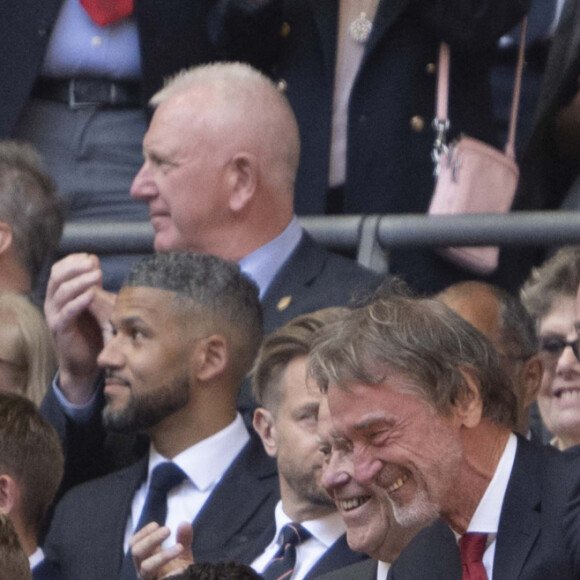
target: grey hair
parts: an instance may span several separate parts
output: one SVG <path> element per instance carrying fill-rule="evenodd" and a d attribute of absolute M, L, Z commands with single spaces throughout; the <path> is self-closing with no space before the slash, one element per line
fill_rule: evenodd
<path fill-rule="evenodd" d="M 522 287 L 520 294 L 524 306 L 537 323 L 548 314 L 557 299 L 562 296 L 575 297 L 580 283 L 580 246 L 568 246 L 560 249 L 540 266 L 533 269 L 530 275 Z"/>
<path fill-rule="evenodd" d="M 197 113 L 201 116 L 214 113 L 211 119 L 211 127 L 225 127 L 232 139 L 237 139 L 246 147 L 249 141 L 259 149 L 262 161 L 263 179 L 272 180 L 270 185 L 273 189 L 293 193 L 294 185 L 300 154 L 300 139 L 298 125 L 289 101 L 269 78 L 248 64 L 239 62 L 216 62 L 183 70 L 167 80 L 165 86 L 151 98 L 150 105 L 156 107 L 180 95 L 185 95 L 197 88 L 208 89 L 210 95 Z"/>
<path fill-rule="evenodd" d="M 406 387 L 410 388 L 435 408 L 440 414 L 449 415 L 453 406 L 472 396 L 466 378 L 466 374 L 477 384 L 483 405 L 483 415 L 496 423 L 514 428 L 517 417 L 516 399 L 507 376 L 502 369 L 499 357 L 494 347 L 481 333 L 442 303 L 434 300 L 395 296 L 376 301 L 363 308 L 354 311 L 341 322 L 323 327 L 316 335 L 310 357 L 310 371 L 324 392 L 330 383 L 346 390 L 353 381 L 375 386 L 381 384 L 393 371 L 411 380 Z"/>
<path fill-rule="evenodd" d="M 240 380 L 249 370 L 259 348 L 263 331 L 263 321 L 257 286 L 241 272 L 238 265 L 214 256 L 203 254 L 172 252 L 174 253 L 158 253 L 144 258 L 133 265 L 123 286 L 140 287 L 147 287 L 174 292 L 177 298 L 176 305 L 183 307 L 184 314 L 183 323 L 194 325 L 198 327 L 204 324 L 212 326 L 211 332 L 223 331 L 232 341 L 232 354 L 235 374 Z"/>
<path fill-rule="evenodd" d="M 55 184 L 46 173 L 41 157 L 30 145 L 9 141 L 1 141 L 0 146 L 0 220 L 9 224 L 12 228 L 13 244 L 19 263 L 29 274 L 34 284 L 43 266 L 55 251 L 62 235 L 64 220 L 64 214 L 62 202 L 56 192 Z"/>

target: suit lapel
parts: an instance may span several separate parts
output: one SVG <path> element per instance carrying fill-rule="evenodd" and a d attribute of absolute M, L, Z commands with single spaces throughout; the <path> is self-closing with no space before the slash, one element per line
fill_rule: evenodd
<path fill-rule="evenodd" d="M 302 238 L 297 247 L 280 270 L 271 284 L 262 301 L 264 316 L 264 334 L 269 333 L 294 317 L 295 305 L 294 301 L 299 299 L 304 293 L 304 289 L 319 275 L 325 264 L 329 254 L 314 242 L 310 235 L 304 232 Z M 287 309 L 279 309 L 279 303 L 283 297 L 290 297 L 291 301 Z"/>
<path fill-rule="evenodd" d="M 514 580 L 519 578 L 521 570 L 539 534 L 541 524 L 540 513 L 541 503 L 539 486 L 541 481 L 540 458 L 538 453 L 534 453 L 534 448 L 522 438 L 518 436 L 518 447 L 514 464 L 502 508 L 496 544 L 493 572 L 494 580 Z"/>
<path fill-rule="evenodd" d="M 110 560 L 114 565 L 115 573 L 109 577 L 116 578 L 120 570 L 124 556 L 123 546 L 124 545 L 126 526 L 131 510 L 133 498 L 139 486 L 145 481 L 147 476 L 148 454 L 133 465 L 128 468 L 115 472 L 114 488 L 110 494 L 110 504 L 107 508 L 110 514 L 114 514 L 114 521 L 119 524 L 111 527 L 108 531 L 106 535 L 109 539 L 110 551 Z"/>
<path fill-rule="evenodd" d="M 305 577 L 305 580 L 310 580 L 327 573 L 361 561 L 369 558 L 364 554 L 353 552 L 348 546 L 346 539 L 346 534 L 343 534 L 324 554 L 316 563 Z"/>
<path fill-rule="evenodd" d="M 265 455 L 260 442 L 253 436 L 212 493 L 193 523 L 196 533 L 193 545 L 195 560 L 207 558 L 206 553 L 218 558 L 217 549 L 228 544 L 235 537 L 239 545 L 253 540 L 239 533 L 248 521 L 265 502 L 273 499 L 272 487 L 264 484 L 263 479 L 276 477 L 275 463 Z M 237 546 L 231 546 L 226 551 L 235 551 Z M 222 549 L 221 558 L 229 557 L 229 554 L 224 554 Z"/>

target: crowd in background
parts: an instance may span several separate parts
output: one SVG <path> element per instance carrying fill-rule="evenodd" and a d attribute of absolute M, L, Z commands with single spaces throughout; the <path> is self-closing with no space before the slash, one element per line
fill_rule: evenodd
<path fill-rule="evenodd" d="M 451 46 L 450 138 L 467 134 L 499 147 L 505 141 L 522 18 L 528 19 L 517 150 L 521 176 L 512 210 L 580 209 L 580 2 L 576 0 L 482 0 L 476 8 L 464 0 L 202 0 L 162 4 L 151 0 L 65 0 L 42 4 L 27 0 L 3 9 L 5 48 L 0 59 L 0 253 L 0 552 L 14 570 L 9 577 L 40 580 L 200 578 L 330 579 L 449 578 L 463 570 L 464 578 L 580 577 L 580 472 L 575 449 L 580 443 L 580 248 L 502 248 L 499 266 L 490 276 L 476 276 L 428 248 L 390 250 L 387 274 L 374 272 L 323 247 L 302 228 L 297 215 L 426 213 L 435 183 L 431 154 L 440 44 Z M 127 253 L 120 239 L 117 253 L 102 257 L 84 251 L 60 257 L 58 247 L 65 223 L 101 223 L 112 220 L 151 223 L 155 251 L 142 257 Z M 480 556 L 465 563 L 476 542 Z M 527 542 L 514 539 L 526 527 Z"/>

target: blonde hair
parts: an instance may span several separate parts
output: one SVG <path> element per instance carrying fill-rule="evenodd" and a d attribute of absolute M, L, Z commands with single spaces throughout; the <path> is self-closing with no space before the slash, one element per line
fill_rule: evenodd
<path fill-rule="evenodd" d="M 9 292 L 1 292 L 0 297 L 0 343 L 3 347 L 4 352 L 10 352 L 9 364 L 13 370 L 14 384 L 10 385 L 0 385 L 0 388 L 10 387 L 9 390 L 17 392 L 23 395 L 33 402 L 37 407 L 41 404 L 48 386 L 57 368 L 57 362 L 51 336 L 43 315 L 28 299 L 21 295 Z"/>

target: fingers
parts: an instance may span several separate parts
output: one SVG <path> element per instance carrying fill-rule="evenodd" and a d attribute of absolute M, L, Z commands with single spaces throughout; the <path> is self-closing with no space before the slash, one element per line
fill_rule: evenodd
<path fill-rule="evenodd" d="M 94 296 L 88 307 L 89 312 L 93 315 L 99 326 L 103 335 L 103 340 L 105 344 L 112 335 L 112 329 L 110 321 L 111 315 L 116 299 L 116 294 L 106 291 L 101 288 L 95 288 L 94 292 Z"/>
<path fill-rule="evenodd" d="M 187 568 L 188 564 L 179 558 L 184 548 L 181 544 L 177 544 L 169 548 L 164 549 L 142 561 L 139 570 L 140 576 L 145 580 L 158 580 L 182 572 Z"/>
<path fill-rule="evenodd" d="M 156 567 L 150 563 L 146 567 L 145 575 L 142 570 L 142 563 L 155 554 L 161 551 L 161 545 L 170 535 L 169 529 L 165 527 L 160 527 L 156 522 L 151 522 L 136 533 L 131 539 L 129 543 L 135 567 L 141 577 L 147 579 L 152 578 L 156 578 Z"/>
<path fill-rule="evenodd" d="M 192 525 L 187 522 L 181 522 L 178 527 L 176 537 L 177 542 L 185 548 L 181 557 L 187 559 L 191 565 L 194 563 L 194 559 L 192 551 L 193 538 L 194 534 Z"/>
<path fill-rule="evenodd" d="M 86 309 L 95 296 L 95 289 L 100 287 L 102 279 L 102 274 L 97 257 L 89 254 L 71 254 L 53 266 L 48 284 L 45 305 L 45 313 L 49 326 L 53 332 L 57 331 Z"/>
<path fill-rule="evenodd" d="M 157 580 L 182 571 L 190 564 L 194 562 L 191 553 L 191 544 L 187 544 L 187 550 L 181 542 L 169 548 L 162 549 L 162 544 L 171 534 L 167 527 L 160 527 L 154 522 L 149 524 L 136 533 L 130 541 L 130 547 L 135 567 L 140 577 L 144 580 Z M 182 528 L 183 523 L 177 533 L 187 540 L 192 537 L 191 525 L 187 524 L 188 529 Z"/>

